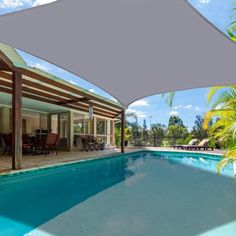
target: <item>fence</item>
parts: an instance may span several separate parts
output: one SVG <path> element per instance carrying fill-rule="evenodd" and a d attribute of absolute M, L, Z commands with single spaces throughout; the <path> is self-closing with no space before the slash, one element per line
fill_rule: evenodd
<path fill-rule="evenodd" d="M 135 146 L 156 147 L 170 147 L 177 144 L 185 144 L 185 140 L 182 138 L 165 138 L 153 137 L 149 137 L 145 139 L 137 138 L 132 138 L 128 140 L 128 143 L 126 140 L 126 146 L 130 146 L 131 147 Z"/>

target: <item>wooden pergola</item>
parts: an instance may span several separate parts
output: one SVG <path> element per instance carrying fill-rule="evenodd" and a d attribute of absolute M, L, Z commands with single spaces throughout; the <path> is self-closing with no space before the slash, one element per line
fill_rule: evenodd
<path fill-rule="evenodd" d="M 125 116 L 125 112 L 124 107 L 117 103 L 90 92 L 70 83 L 65 81 L 62 79 L 36 68 L 29 67 L 14 49 L 0 43 L 0 92 L 10 94 L 12 95 L 12 143 L 13 147 L 12 162 L 12 169 L 17 169 L 21 168 L 22 152 L 22 97 L 31 99 L 80 111 L 88 112 L 90 107 L 93 107 L 93 113 L 99 115 L 110 118 L 120 117 L 122 122 L 121 129 L 121 151 L 124 152 L 124 138 Z"/>

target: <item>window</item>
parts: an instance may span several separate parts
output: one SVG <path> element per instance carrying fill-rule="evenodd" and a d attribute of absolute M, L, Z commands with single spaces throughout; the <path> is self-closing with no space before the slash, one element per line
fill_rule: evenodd
<path fill-rule="evenodd" d="M 88 117 L 90 116 L 86 115 L 77 113 L 74 113 L 74 133 L 77 134 L 91 134 L 92 131 L 93 133 L 93 129 L 92 122 L 93 120 Z"/>
<path fill-rule="evenodd" d="M 104 119 L 97 118 L 97 134 L 106 135 L 107 133 L 107 121 Z"/>
<path fill-rule="evenodd" d="M 84 133 L 84 115 L 78 113 L 74 113 L 74 133 L 79 134 Z"/>
<path fill-rule="evenodd" d="M 54 133 L 58 133 L 58 115 L 56 114 L 52 115 L 51 116 L 51 132 Z"/>

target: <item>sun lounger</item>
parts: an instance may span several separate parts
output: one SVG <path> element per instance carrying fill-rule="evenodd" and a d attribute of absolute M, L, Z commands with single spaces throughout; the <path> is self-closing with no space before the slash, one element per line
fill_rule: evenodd
<path fill-rule="evenodd" d="M 204 139 L 197 145 L 184 145 L 180 148 L 182 149 L 191 150 L 203 150 L 201 149 L 205 150 L 209 150 L 207 149 L 213 150 L 213 148 L 208 146 L 209 142 L 209 139 Z"/>
<path fill-rule="evenodd" d="M 178 149 L 182 149 L 183 146 L 191 146 L 196 144 L 198 140 L 199 139 L 193 139 L 186 145 L 176 145 L 172 146 L 174 147 L 175 150 L 175 148 Z"/>

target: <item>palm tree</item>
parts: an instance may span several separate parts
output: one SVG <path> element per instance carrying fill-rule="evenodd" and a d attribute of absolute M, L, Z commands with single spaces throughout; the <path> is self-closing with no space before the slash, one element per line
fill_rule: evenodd
<path fill-rule="evenodd" d="M 216 98 L 212 104 L 211 110 L 205 114 L 204 124 L 204 128 L 208 128 L 209 121 L 212 119 L 217 119 L 211 126 L 209 130 L 211 135 L 215 140 L 226 148 L 227 151 L 224 154 L 224 158 L 219 162 L 218 167 L 218 174 L 220 170 L 228 164 L 236 161 L 236 144 L 235 140 L 236 128 L 236 86 L 229 86 L 225 87 L 221 86 L 217 86 L 210 89 L 208 96 L 208 103 L 212 102 L 213 98 L 217 92 L 219 93 Z"/>
<path fill-rule="evenodd" d="M 231 22 L 227 30 L 226 30 L 228 34 L 232 41 L 236 42 L 236 22 L 235 20 Z M 232 10 L 232 14 L 231 18 L 235 18 L 236 14 L 236 9 L 235 5 L 236 7 L 236 2 L 234 2 L 234 6 Z"/>
<path fill-rule="evenodd" d="M 164 99 L 166 104 L 170 107 L 172 107 L 175 94 L 175 92 L 167 92 L 169 93 L 165 93 L 161 95 L 163 99 Z"/>

